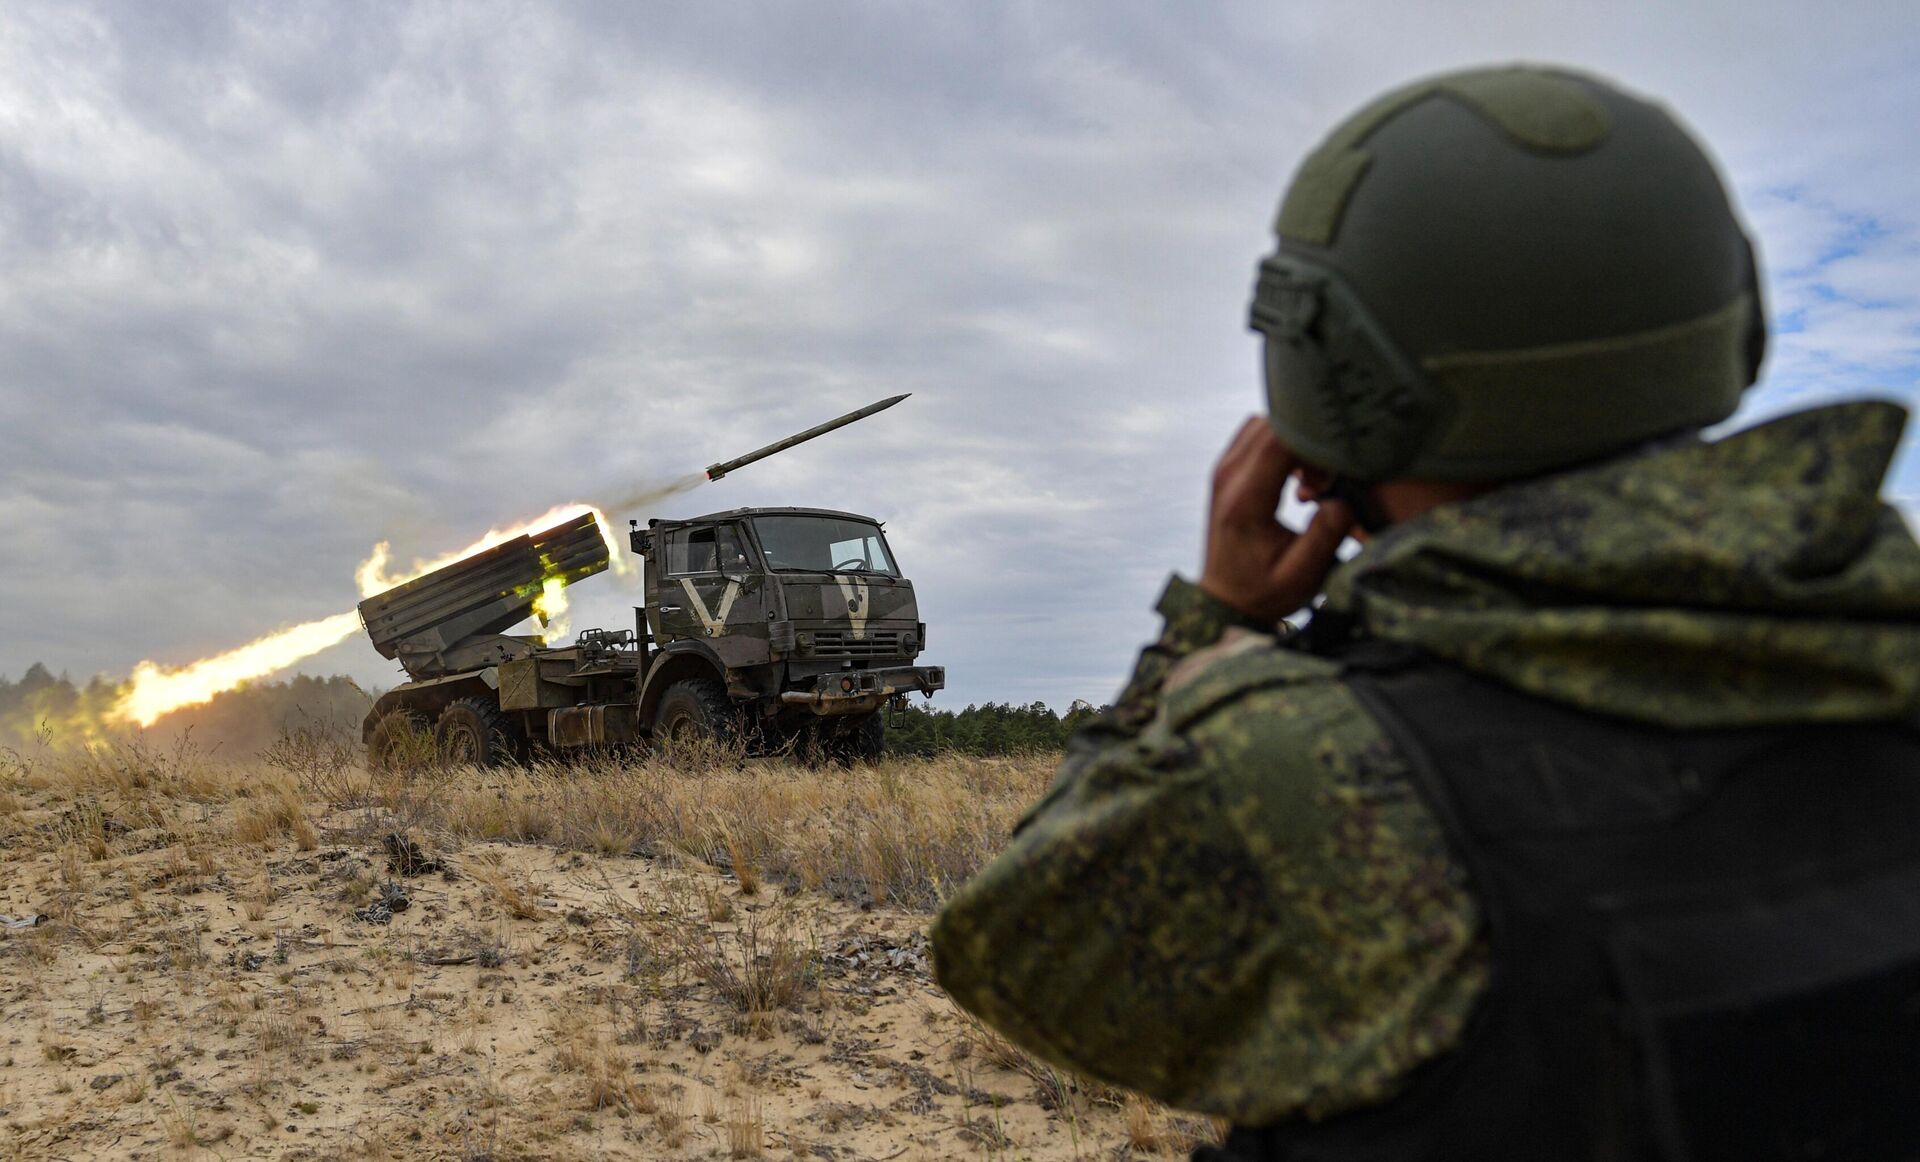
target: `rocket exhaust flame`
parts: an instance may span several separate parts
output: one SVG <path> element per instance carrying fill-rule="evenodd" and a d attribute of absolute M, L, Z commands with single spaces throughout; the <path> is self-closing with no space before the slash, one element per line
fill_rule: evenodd
<path fill-rule="evenodd" d="M 550 641 L 565 636 L 570 630 L 569 610 L 570 601 L 565 592 L 567 583 L 564 578 L 553 576 L 543 579 L 541 586 L 541 595 L 534 600 L 533 609 L 546 631 L 545 637 Z"/>
<path fill-rule="evenodd" d="M 358 613 L 352 610 L 275 632 L 235 649 L 171 669 L 146 660 L 137 665 L 120 698 L 108 712 L 108 721 L 147 727 L 174 710 L 203 703 L 246 682 L 272 675 L 348 638 L 361 628 Z M 515 527 L 490 529 L 483 537 L 462 549 L 429 560 L 421 559 L 393 572 L 390 543 L 380 541 L 354 573 L 362 597 L 371 596 L 524 534 L 525 535 L 592 512 L 609 552 L 610 566 L 617 575 L 631 573 L 634 567 L 623 555 L 605 515 L 596 506 L 574 503 L 555 507 Z M 536 608 L 551 640 L 568 633 L 566 584 L 559 578 L 548 578 Z M 681 491 L 678 480 L 669 491 Z"/>
<path fill-rule="evenodd" d="M 269 676 L 346 639 L 361 627 L 358 612 L 352 610 L 275 632 L 234 649 L 178 667 L 163 667 L 149 660 L 138 664 L 113 706 L 102 716 L 107 723 L 149 726 L 175 710 L 205 702 L 248 681 Z M 607 547 L 610 568 L 616 575 L 630 576 L 635 570 L 614 538 L 613 526 L 599 507 L 577 502 L 556 507 L 516 527 L 489 530 L 486 535 L 464 548 L 431 560 L 419 560 L 393 573 L 390 542 L 380 541 L 354 573 L 361 597 L 369 597 L 513 539 L 592 513 Z M 642 508 L 887 408 L 908 397 L 899 394 L 742 456 L 622 497 L 613 508 Z M 544 578 L 535 610 L 552 640 L 568 633 L 568 601 L 563 577 Z"/>
<path fill-rule="evenodd" d="M 206 701 L 249 680 L 271 674 L 344 640 L 359 629 L 358 614 L 352 610 L 271 634 L 240 647 L 175 669 L 165 669 L 148 660 L 137 664 L 127 688 L 108 715 L 113 719 L 147 727 L 172 710 Z"/>

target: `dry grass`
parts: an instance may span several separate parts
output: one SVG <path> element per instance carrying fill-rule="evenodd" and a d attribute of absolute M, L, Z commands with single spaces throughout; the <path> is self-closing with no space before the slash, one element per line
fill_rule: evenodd
<path fill-rule="evenodd" d="M 528 877 L 503 867 L 497 852 L 483 851 L 462 862 L 461 867 L 467 876 L 486 887 L 492 898 L 508 916 L 517 919 L 536 919 L 543 915 L 538 888 Z"/>
<path fill-rule="evenodd" d="M 785 761 L 723 762 L 690 773 L 659 762 L 573 764 L 487 772 L 478 779 L 428 771 L 386 782 L 377 790 L 384 806 L 396 816 L 462 840 L 538 842 L 604 855 L 680 853 L 731 872 L 749 897 L 766 881 L 862 902 L 927 910 L 1002 846 L 1020 812 L 1043 791 L 1052 771 L 1044 760 L 952 757 L 931 761 L 898 761 L 852 768 L 809 768 Z"/>
<path fill-rule="evenodd" d="M 592 1011 L 580 1006 L 560 1012 L 553 1021 L 554 1068 L 561 1073 L 577 1075 L 581 1082 L 580 1094 L 585 1109 L 596 1110 L 618 1108 L 639 1113 L 653 1113 L 657 1107 L 652 1091 L 633 1076 L 630 1063 L 619 1046 L 613 1042 L 599 1026 Z"/>
<path fill-rule="evenodd" d="M 241 791 L 248 781 L 237 777 L 235 765 L 219 762 L 184 738 L 168 749 L 138 740 L 116 740 L 77 750 L 41 751 L 29 754 L 10 752 L 10 781 L 31 789 L 63 791 L 76 795 L 114 796 L 132 806 L 160 800 L 206 803 L 225 801 Z M 257 779 L 257 768 L 249 772 Z"/>
<path fill-rule="evenodd" d="M 260 845 L 276 841 L 282 836 L 292 836 L 299 850 L 313 850 L 319 842 L 314 828 L 307 818 L 304 801 L 297 787 L 290 780 L 259 786 L 251 792 L 248 801 L 240 804 L 235 813 L 233 837 L 240 844 Z"/>
<path fill-rule="evenodd" d="M 973 1078 L 979 1066 L 1024 1078 L 1032 1087 L 1034 1100 L 1044 1108 L 1061 1113 L 1074 1128 L 1103 1110 L 1119 1110 L 1126 1130 L 1127 1143 L 1136 1154 L 1186 1157 L 1198 1144 L 1223 1141 L 1227 1125 L 1201 1117 L 1181 1114 L 1141 1095 L 1058 1070 L 1021 1049 L 968 1012 L 954 1008 L 960 1034 L 952 1052 L 963 1076 Z"/>
<path fill-rule="evenodd" d="M 756 1096 L 748 1094 L 731 1099 L 725 1117 L 725 1133 L 729 1157 L 737 1159 L 761 1157 L 763 1153 L 764 1123 L 762 1103 Z"/>
<path fill-rule="evenodd" d="M 360 765 L 362 749 L 357 740 L 348 736 L 336 724 L 305 720 L 272 743 L 260 756 L 263 764 L 293 778 L 305 797 L 344 806 L 361 804 L 370 792 L 371 781 Z M 400 742 L 401 760 L 398 765 L 409 767 L 422 765 L 432 751 L 431 732 L 411 731 Z"/>
<path fill-rule="evenodd" d="M 669 887 L 664 906 L 654 913 L 626 917 L 639 925 L 638 935 L 664 950 L 668 959 L 685 967 L 733 1011 L 752 1023 L 756 1017 L 796 1007 L 818 982 L 819 944 L 792 906 L 773 906 L 738 914 L 715 907 L 726 897 L 713 886 L 683 879 Z"/>
<path fill-rule="evenodd" d="M 0 1056 L 0 1088 L 9 1116 L 0 1144 L 16 1155 L 280 1156 L 294 1142 L 316 1156 L 473 1157 L 799 1157 L 821 1141 L 861 1156 L 994 1154 L 1044 1159 L 1175 1152 L 1198 1123 L 1046 1069 L 938 1002 L 924 959 L 928 911 L 997 849 L 1052 773 L 1046 760 L 951 759 L 838 769 L 719 756 L 697 771 L 638 761 L 482 771 L 422 767 L 370 773 L 318 736 L 292 737 L 265 762 L 222 762 L 188 747 L 117 746 L 69 754 L 0 755 L 0 912 L 46 912 L 51 922 L 0 938 L 0 1000 L 25 1045 Z M 410 877 L 394 868 L 393 833 L 410 837 L 439 867 Z M 413 906 L 378 922 L 359 916 L 397 878 Z"/>
<path fill-rule="evenodd" d="M 1127 1142 L 1135 1153 L 1185 1158 L 1200 1144 L 1218 1144 L 1224 1140 L 1228 1127 L 1224 1122 L 1190 1115 L 1182 1115 L 1137 1094 L 1127 1094 L 1124 1103 L 1124 1118 Z"/>
<path fill-rule="evenodd" d="M 166 1136 L 168 1144 L 176 1150 L 186 1151 L 213 1146 L 225 1141 L 232 1133 L 231 1127 L 210 1128 L 204 1123 L 199 1110 L 190 1102 L 169 1101 L 157 1114 L 158 1121 Z"/>

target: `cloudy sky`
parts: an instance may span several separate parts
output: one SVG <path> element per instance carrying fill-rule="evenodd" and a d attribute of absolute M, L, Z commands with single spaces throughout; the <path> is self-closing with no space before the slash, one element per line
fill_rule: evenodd
<path fill-rule="evenodd" d="M 1920 366 L 1919 23 L 1910 4 L 1193 3 L 963 4 L 156 4 L 9 3 L 0 15 L 0 675 L 40 660 L 78 676 L 188 660 L 354 604 L 353 567 L 383 537 L 403 556 L 441 551 L 568 499 L 609 502 L 888 394 L 914 392 L 905 406 L 781 458 L 619 519 L 776 503 L 852 508 L 883 518 L 931 623 L 929 660 L 950 667 L 945 702 L 1108 699 L 1155 622 L 1148 609 L 1166 572 L 1196 568 L 1207 466 L 1260 393 L 1243 307 L 1278 195 L 1293 167 L 1332 122 L 1385 86 L 1436 69 L 1517 58 L 1575 63 L 1667 99 L 1712 145 L 1760 242 L 1779 336 L 1751 416 L 1865 391 L 1911 398 Z M 576 624 L 630 625 L 634 595 L 602 577 L 576 590 Z M 395 670 L 357 637 L 304 667 L 390 685 Z M 1920 457 L 1905 456 L 1891 491 L 1920 498 Z"/>

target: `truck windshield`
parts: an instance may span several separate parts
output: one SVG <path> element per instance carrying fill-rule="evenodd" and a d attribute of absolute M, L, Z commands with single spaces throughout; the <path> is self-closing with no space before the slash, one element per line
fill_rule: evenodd
<path fill-rule="evenodd" d="M 871 572 L 898 577 L 879 528 L 870 522 L 835 517 L 802 515 L 780 515 L 755 517 L 754 524 L 770 567 L 777 571 L 832 572 Z"/>

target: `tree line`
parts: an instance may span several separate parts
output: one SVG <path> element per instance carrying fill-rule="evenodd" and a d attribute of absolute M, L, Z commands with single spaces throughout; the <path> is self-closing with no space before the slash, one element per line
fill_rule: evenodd
<path fill-rule="evenodd" d="M 1062 752 L 1072 734 L 1090 718 L 1104 711 L 1076 701 L 1065 714 L 1058 714 L 1039 701 L 1023 705 L 1001 703 L 971 704 L 959 711 L 909 704 L 903 719 L 890 722 L 886 737 L 887 754 L 927 758 L 953 752 L 982 756 Z"/>
<path fill-rule="evenodd" d="M 322 678 L 298 675 L 286 680 L 254 682 L 168 716 L 147 731 L 147 737 L 170 740 L 186 733 L 197 746 L 237 757 L 255 756 L 286 734 L 303 728 L 355 740 L 374 696 L 342 675 Z M 1038 701 L 1022 705 L 987 702 L 955 710 L 912 704 L 888 725 L 886 753 L 906 757 L 931 757 L 949 752 L 987 756 L 1061 752 L 1076 728 L 1101 711 L 1077 701 L 1063 715 Z M 107 740 L 115 732 L 107 716 L 124 688 L 99 676 L 81 685 L 35 662 L 17 682 L 0 675 L 0 747 L 67 746 Z"/>

